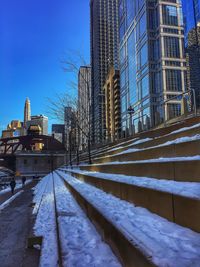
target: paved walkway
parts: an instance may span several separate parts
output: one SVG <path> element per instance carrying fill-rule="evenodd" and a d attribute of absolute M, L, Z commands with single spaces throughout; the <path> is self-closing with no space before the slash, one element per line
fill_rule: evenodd
<path fill-rule="evenodd" d="M 34 267 L 38 266 L 39 255 L 39 251 L 28 251 L 26 248 L 27 243 L 27 239 L 31 230 L 32 226 L 31 214 L 32 210 L 30 206 L 32 199 L 32 192 L 31 188 L 37 183 L 33 182 L 24 188 L 24 192 L 13 201 L 10 205 L 0 212 L 0 266 L 3 267 L 28 267 Z"/>
<path fill-rule="evenodd" d="M 0 195 L 0 205 L 12 196 L 11 192 L 10 191 L 5 193 L 4 193 Z M 23 189 L 21 188 L 17 189 L 13 192 L 16 193 L 18 192 Z"/>

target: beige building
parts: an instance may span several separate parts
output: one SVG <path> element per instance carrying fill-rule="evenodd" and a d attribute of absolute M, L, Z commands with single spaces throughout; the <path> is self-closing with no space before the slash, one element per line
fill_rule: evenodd
<path fill-rule="evenodd" d="M 2 138 L 6 138 L 15 137 L 23 135 L 23 130 L 22 123 L 18 120 L 12 120 L 11 123 L 8 124 L 7 129 L 2 131 Z"/>
<path fill-rule="evenodd" d="M 79 70 L 78 79 L 78 115 L 79 133 L 78 131 L 79 146 L 80 150 L 85 149 L 88 145 L 88 138 L 90 133 L 91 125 L 91 74 L 91 67 L 89 66 L 81 66 Z"/>
<path fill-rule="evenodd" d="M 114 69 L 114 67 L 111 67 L 109 72 L 104 86 L 105 102 L 105 109 L 106 129 L 106 139 L 110 141 L 114 141 L 115 140 L 119 137 L 121 125 L 121 121 L 120 119 L 121 113 L 120 108 L 121 110 L 120 103 L 120 78 L 119 71 Z"/>

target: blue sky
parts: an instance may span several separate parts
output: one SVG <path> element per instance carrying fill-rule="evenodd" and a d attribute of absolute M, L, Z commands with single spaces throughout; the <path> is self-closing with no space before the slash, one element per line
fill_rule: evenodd
<path fill-rule="evenodd" d="M 63 72 L 60 61 L 63 57 L 65 52 L 71 49 L 80 50 L 89 63 L 89 34 L 89 0 L 1 0 L 0 13 L 0 94 L 1 98 L 0 105 L 0 131 L 13 119 L 18 119 L 23 120 L 23 111 L 25 98 L 29 97 L 31 101 L 32 115 L 45 114 L 46 110 L 46 97 L 53 97 L 56 92 L 64 92 L 67 87 L 67 83 L 71 78 Z"/>

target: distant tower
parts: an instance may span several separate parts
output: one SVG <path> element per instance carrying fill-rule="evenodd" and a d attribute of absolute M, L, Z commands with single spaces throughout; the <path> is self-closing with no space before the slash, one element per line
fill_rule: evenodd
<path fill-rule="evenodd" d="M 28 121 L 32 120 L 31 119 L 31 109 L 30 102 L 29 98 L 26 98 L 24 110 L 24 127 L 26 127 L 27 120 Z"/>

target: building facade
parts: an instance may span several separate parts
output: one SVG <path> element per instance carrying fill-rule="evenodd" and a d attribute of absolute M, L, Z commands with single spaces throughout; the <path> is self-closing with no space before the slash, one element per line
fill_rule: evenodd
<path fill-rule="evenodd" d="M 77 144 L 77 135 L 76 118 L 76 114 L 71 106 L 66 106 L 68 107 L 65 107 L 64 117 L 65 133 L 65 146 L 67 151 L 71 150 L 72 151 L 76 150 Z"/>
<path fill-rule="evenodd" d="M 23 127 L 23 123 L 18 120 L 12 120 L 10 124 L 7 125 L 7 129 L 2 131 L 2 138 L 16 137 L 21 136 L 23 135 L 24 131 Z"/>
<path fill-rule="evenodd" d="M 91 67 L 89 66 L 81 66 L 79 70 L 78 79 L 78 125 L 79 123 L 78 132 L 78 138 L 79 146 L 80 150 L 81 150 L 85 149 L 88 145 L 89 135 L 89 133 L 91 138 L 91 123 L 92 117 L 90 113 L 91 113 Z"/>
<path fill-rule="evenodd" d="M 112 66 L 109 72 L 104 86 L 105 104 L 105 110 L 106 130 L 106 140 L 111 141 L 113 141 L 112 142 L 116 140 L 120 137 L 121 125 L 121 116 L 120 95 L 120 77 L 119 70 L 115 70 Z"/>
<path fill-rule="evenodd" d="M 24 126 L 26 129 L 26 125 L 27 121 L 30 121 L 31 119 L 31 106 L 29 98 L 26 98 L 24 109 Z"/>
<path fill-rule="evenodd" d="M 105 138 L 105 116 L 104 112 L 105 108 L 105 103 L 104 99 L 103 88 L 110 66 L 114 66 L 117 70 L 119 66 L 119 40 L 118 7 L 118 0 L 90 0 L 90 18 L 91 40 L 91 73 L 92 95 L 92 112 L 93 116 L 92 120 L 93 124 L 93 141 L 96 143 L 101 143 Z"/>
<path fill-rule="evenodd" d="M 47 117 L 43 115 L 37 115 L 35 116 L 31 116 L 31 120 L 30 120 L 26 122 L 26 125 L 27 131 L 30 126 L 40 126 L 41 130 L 41 134 L 44 135 L 48 135 L 48 117 Z"/>
<path fill-rule="evenodd" d="M 191 89 L 195 91 L 195 96 L 196 100 L 197 108 L 200 108 L 200 0 L 182 0 L 183 10 L 184 23 L 185 31 L 185 46 L 187 65 L 187 86 L 188 90 L 192 90 Z"/>
<path fill-rule="evenodd" d="M 179 98 L 173 98 L 181 94 L 185 91 L 185 81 L 186 63 L 183 46 L 184 39 L 184 35 L 181 4 L 179 0 L 163 1 L 157 0 L 153 1 L 141 0 L 131 0 L 133 1 L 119 0 L 119 6 L 120 40 L 120 52 L 121 108 L 122 132 L 127 133 L 133 130 L 137 132 L 155 125 L 161 123 L 164 119 L 167 120 L 180 115 L 183 109 L 182 102 Z M 133 112 L 130 117 L 130 107 Z M 174 99 L 166 103 L 170 98 Z"/>
<path fill-rule="evenodd" d="M 188 41 L 188 34 L 190 30 L 196 27 L 198 22 L 200 22 L 200 0 L 182 0 L 183 19 L 184 22 L 185 36 L 186 45 Z"/>
<path fill-rule="evenodd" d="M 65 125 L 63 124 L 52 124 L 52 133 L 53 137 L 63 144 L 65 144 Z"/>

